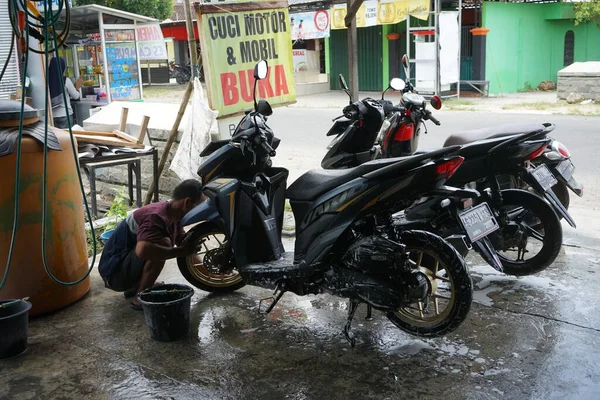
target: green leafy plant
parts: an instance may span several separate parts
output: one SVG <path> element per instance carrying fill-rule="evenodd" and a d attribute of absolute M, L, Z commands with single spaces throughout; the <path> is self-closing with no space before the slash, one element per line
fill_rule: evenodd
<path fill-rule="evenodd" d="M 574 13 L 574 25 L 576 26 L 580 24 L 593 23 L 600 23 L 600 0 L 591 0 L 589 1 L 585 1 L 574 3 L 573 9 Z"/>
<path fill-rule="evenodd" d="M 79 6 L 94 4 L 109 7 L 116 9 L 163 20 L 171 17 L 173 13 L 173 0 L 74 0 L 72 5 Z"/>
<path fill-rule="evenodd" d="M 116 227 L 120 221 L 126 217 L 129 210 L 129 206 L 127 204 L 127 199 L 125 189 L 121 187 L 121 190 L 117 193 L 112 202 L 109 209 L 105 215 L 108 219 L 107 223 L 104 228 L 104 231 L 107 231 Z"/>

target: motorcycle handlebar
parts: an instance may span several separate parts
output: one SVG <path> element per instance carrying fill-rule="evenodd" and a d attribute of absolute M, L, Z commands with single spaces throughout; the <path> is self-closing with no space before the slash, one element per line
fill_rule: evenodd
<path fill-rule="evenodd" d="M 272 157 L 276 156 L 276 152 L 265 140 L 261 141 L 261 147 L 266 151 L 268 155 Z"/>
<path fill-rule="evenodd" d="M 435 125 L 439 126 L 441 125 L 440 121 L 435 118 L 431 113 L 430 111 L 426 110 L 424 117 L 424 119 L 427 119 L 432 121 Z"/>
<path fill-rule="evenodd" d="M 344 116 L 348 119 L 353 120 L 358 119 L 359 114 L 357 110 L 355 109 L 346 108 L 345 110 L 344 108 Z"/>

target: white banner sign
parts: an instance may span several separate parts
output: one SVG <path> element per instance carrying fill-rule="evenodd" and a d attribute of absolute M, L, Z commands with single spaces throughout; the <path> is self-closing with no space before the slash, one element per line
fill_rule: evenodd
<path fill-rule="evenodd" d="M 136 28 L 140 59 L 141 60 L 164 60 L 168 59 L 168 56 L 164 39 L 160 25 L 158 23 L 146 25 L 138 26 Z"/>
<path fill-rule="evenodd" d="M 321 10 L 314 12 L 307 12 L 290 14 L 290 27 L 292 35 L 292 40 L 297 40 L 318 39 L 328 37 L 330 36 L 330 23 L 329 10 Z"/>

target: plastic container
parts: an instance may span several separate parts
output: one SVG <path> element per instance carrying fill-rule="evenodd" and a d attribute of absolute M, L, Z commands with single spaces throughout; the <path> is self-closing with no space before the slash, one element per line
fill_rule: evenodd
<path fill-rule="evenodd" d="M 99 237 L 103 244 L 106 244 L 114 232 L 115 229 L 109 229 L 101 234 Z"/>
<path fill-rule="evenodd" d="M 86 294 L 90 286 L 89 278 L 77 285 L 69 287 L 53 282 L 44 270 L 42 259 L 42 208 L 43 148 L 39 141 L 24 135 L 22 145 L 20 196 L 20 218 L 13 257 L 6 284 L 0 291 L 0 300 L 29 298 L 33 306 L 30 312 L 31 317 L 62 308 L 76 301 Z M 61 145 L 62 151 L 49 150 L 48 155 L 47 188 L 46 260 L 50 269 L 56 277 L 63 281 L 72 282 L 82 277 L 88 271 L 88 259 L 85 227 L 83 198 L 79 185 L 77 173 L 78 166 L 73 156 L 69 133 L 59 129 L 49 128 L 53 131 Z M 0 242 L 0 274 L 4 273 L 9 251 L 13 228 L 16 146 L 12 154 L 0 157 Z M 0 136 L 5 134 L 6 129 L 0 129 Z"/>
<path fill-rule="evenodd" d="M 29 312 L 32 306 L 30 302 L 22 300 L 17 300 L 18 302 L 5 307 L 0 308 L 0 359 L 16 356 L 26 351 L 27 347 Z M 5 304 L 14 300 L 3 300 L 0 304 Z"/>
<path fill-rule="evenodd" d="M 150 329 L 152 338 L 159 341 L 168 342 L 179 340 L 187 336 L 189 331 L 189 327 L 191 300 L 194 291 L 190 286 L 178 284 L 164 284 L 147 289 L 140 293 L 139 297 L 142 305 L 147 325 Z"/>

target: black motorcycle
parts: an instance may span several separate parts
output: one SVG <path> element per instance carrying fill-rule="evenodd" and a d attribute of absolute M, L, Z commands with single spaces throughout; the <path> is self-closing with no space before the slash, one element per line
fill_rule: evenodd
<path fill-rule="evenodd" d="M 171 62 L 169 65 L 169 72 L 170 78 L 175 78 L 178 85 L 179 84 L 185 84 L 189 82 L 191 78 L 192 74 L 191 68 L 189 64 L 187 65 L 182 65 Z"/>
<path fill-rule="evenodd" d="M 513 275 L 526 275 L 538 272 L 550 265 L 557 257 L 562 241 L 562 226 L 551 206 L 538 196 L 523 190 L 502 189 L 499 182 L 502 176 L 518 177 L 547 197 L 553 206 L 570 219 L 567 212 L 550 189 L 549 174 L 546 167 L 531 168 L 529 161 L 544 151 L 551 140 L 546 136 L 554 127 L 549 124 L 536 124 L 530 132 L 526 130 L 517 134 L 465 144 L 458 153 L 464 158 L 464 165 L 446 182 L 449 186 L 477 189 L 483 196 L 475 200 L 471 199 L 466 203 L 474 205 L 471 212 L 463 211 L 453 203 L 448 205 L 443 197 L 436 195 L 421 199 L 419 203 L 395 215 L 395 224 L 410 229 L 417 227 L 435 232 L 448 239 L 465 234 L 470 240 L 464 245 L 455 239 L 452 243 L 465 256 L 471 244 L 489 264 L 500 271 Z M 431 112 L 425 108 L 425 99 L 414 93 L 405 93 L 400 107 L 383 100 L 365 99 L 355 102 L 344 108 L 344 119 L 337 119 L 332 130 L 337 136 L 330 145 L 329 150 L 322 162 L 323 168 L 343 168 L 354 167 L 370 157 L 393 157 L 415 153 L 423 120 L 430 120 L 439 124 Z M 394 114 L 387 128 L 370 123 L 370 109 L 379 106 L 385 110 L 386 115 Z M 491 216 L 502 228 L 492 233 L 485 229 L 486 223 L 493 229 Z M 377 136 L 385 128 L 385 133 L 380 147 L 375 142 Z M 435 109 L 441 107 L 441 100 L 435 96 L 431 101 Z M 485 238 L 477 240 L 477 233 L 490 234 Z M 340 85 L 347 90 L 344 78 L 340 76 Z M 406 87 L 412 91 L 409 81 Z"/>
<path fill-rule="evenodd" d="M 360 302 L 381 311 L 400 329 L 419 336 L 438 336 L 454 330 L 467 316 L 472 298 L 472 283 L 462 258 L 447 242 L 432 233 L 416 230 L 401 231 L 376 222 L 380 219 L 389 219 L 394 210 L 411 203 L 423 193 L 442 186 L 446 178 L 458 169 L 456 147 L 404 159 L 390 159 L 367 162 L 355 168 L 339 171 L 312 170 L 304 174 L 286 190 L 287 169 L 272 166 L 272 158 L 280 142 L 265 122 L 273 112 L 267 101 L 261 99 L 241 120 L 231 139 L 210 143 L 201 155 L 208 157 L 198 170 L 208 199 L 189 212 L 182 221 L 182 226 L 193 226 L 188 232 L 202 242 L 197 255 L 178 259 L 179 270 L 190 283 L 203 290 L 214 292 L 231 292 L 247 284 L 276 290 L 265 312 L 270 312 L 286 290 L 299 295 L 327 293 L 350 299 L 348 319 L 344 332 L 353 346 L 354 341 L 349 332 L 354 313 Z M 281 238 L 285 198 L 290 200 L 297 226 L 294 253 L 285 252 Z M 262 60 L 255 66 L 255 80 L 266 78 L 267 62 Z"/>
<path fill-rule="evenodd" d="M 527 176 L 502 174 L 497 177 L 502 188 L 533 190 L 546 199 L 555 209 L 559 217 L 563 218 L 573 227 L 577 226 L 567 211 L 570 202 L 569 189 L 581 197 L 583 193 L 583 186 L 574 177 L 575 167 L 571 160 L 569 151 L 563 144 L 553 139 L 549 135 L 554 128 L 552 124 L 528 123 L 509 123 L 491 127 L 454 133 L 446 139 L 444 146 L 471 144 L 478 141 L 511 136 L 538 130 L 545 130 L 550 141 L 545 147 L 532 156 L 528 163 L 537 170 L 534 174 L 536 181 Z M 427 108 L 425 98 L 416 92 L 408 79 L 401 89 L 403 94 L 399 106 L 389 108 L 378 139 L 384 157 L 397 157 L 418 154 L 418 141 L 421 134 L 427 132 L 425 121 L 430 120 L 437 125 L 441 124 Z M 435 96 L 430 100 L 433 107 L 439 111 L 442 104 L 440 97 Z M 406 73 L 409 74 L 409 61 L 405 54 L 402 61 Z M 544 183 L 543 188 L 537 181 Z"/>

